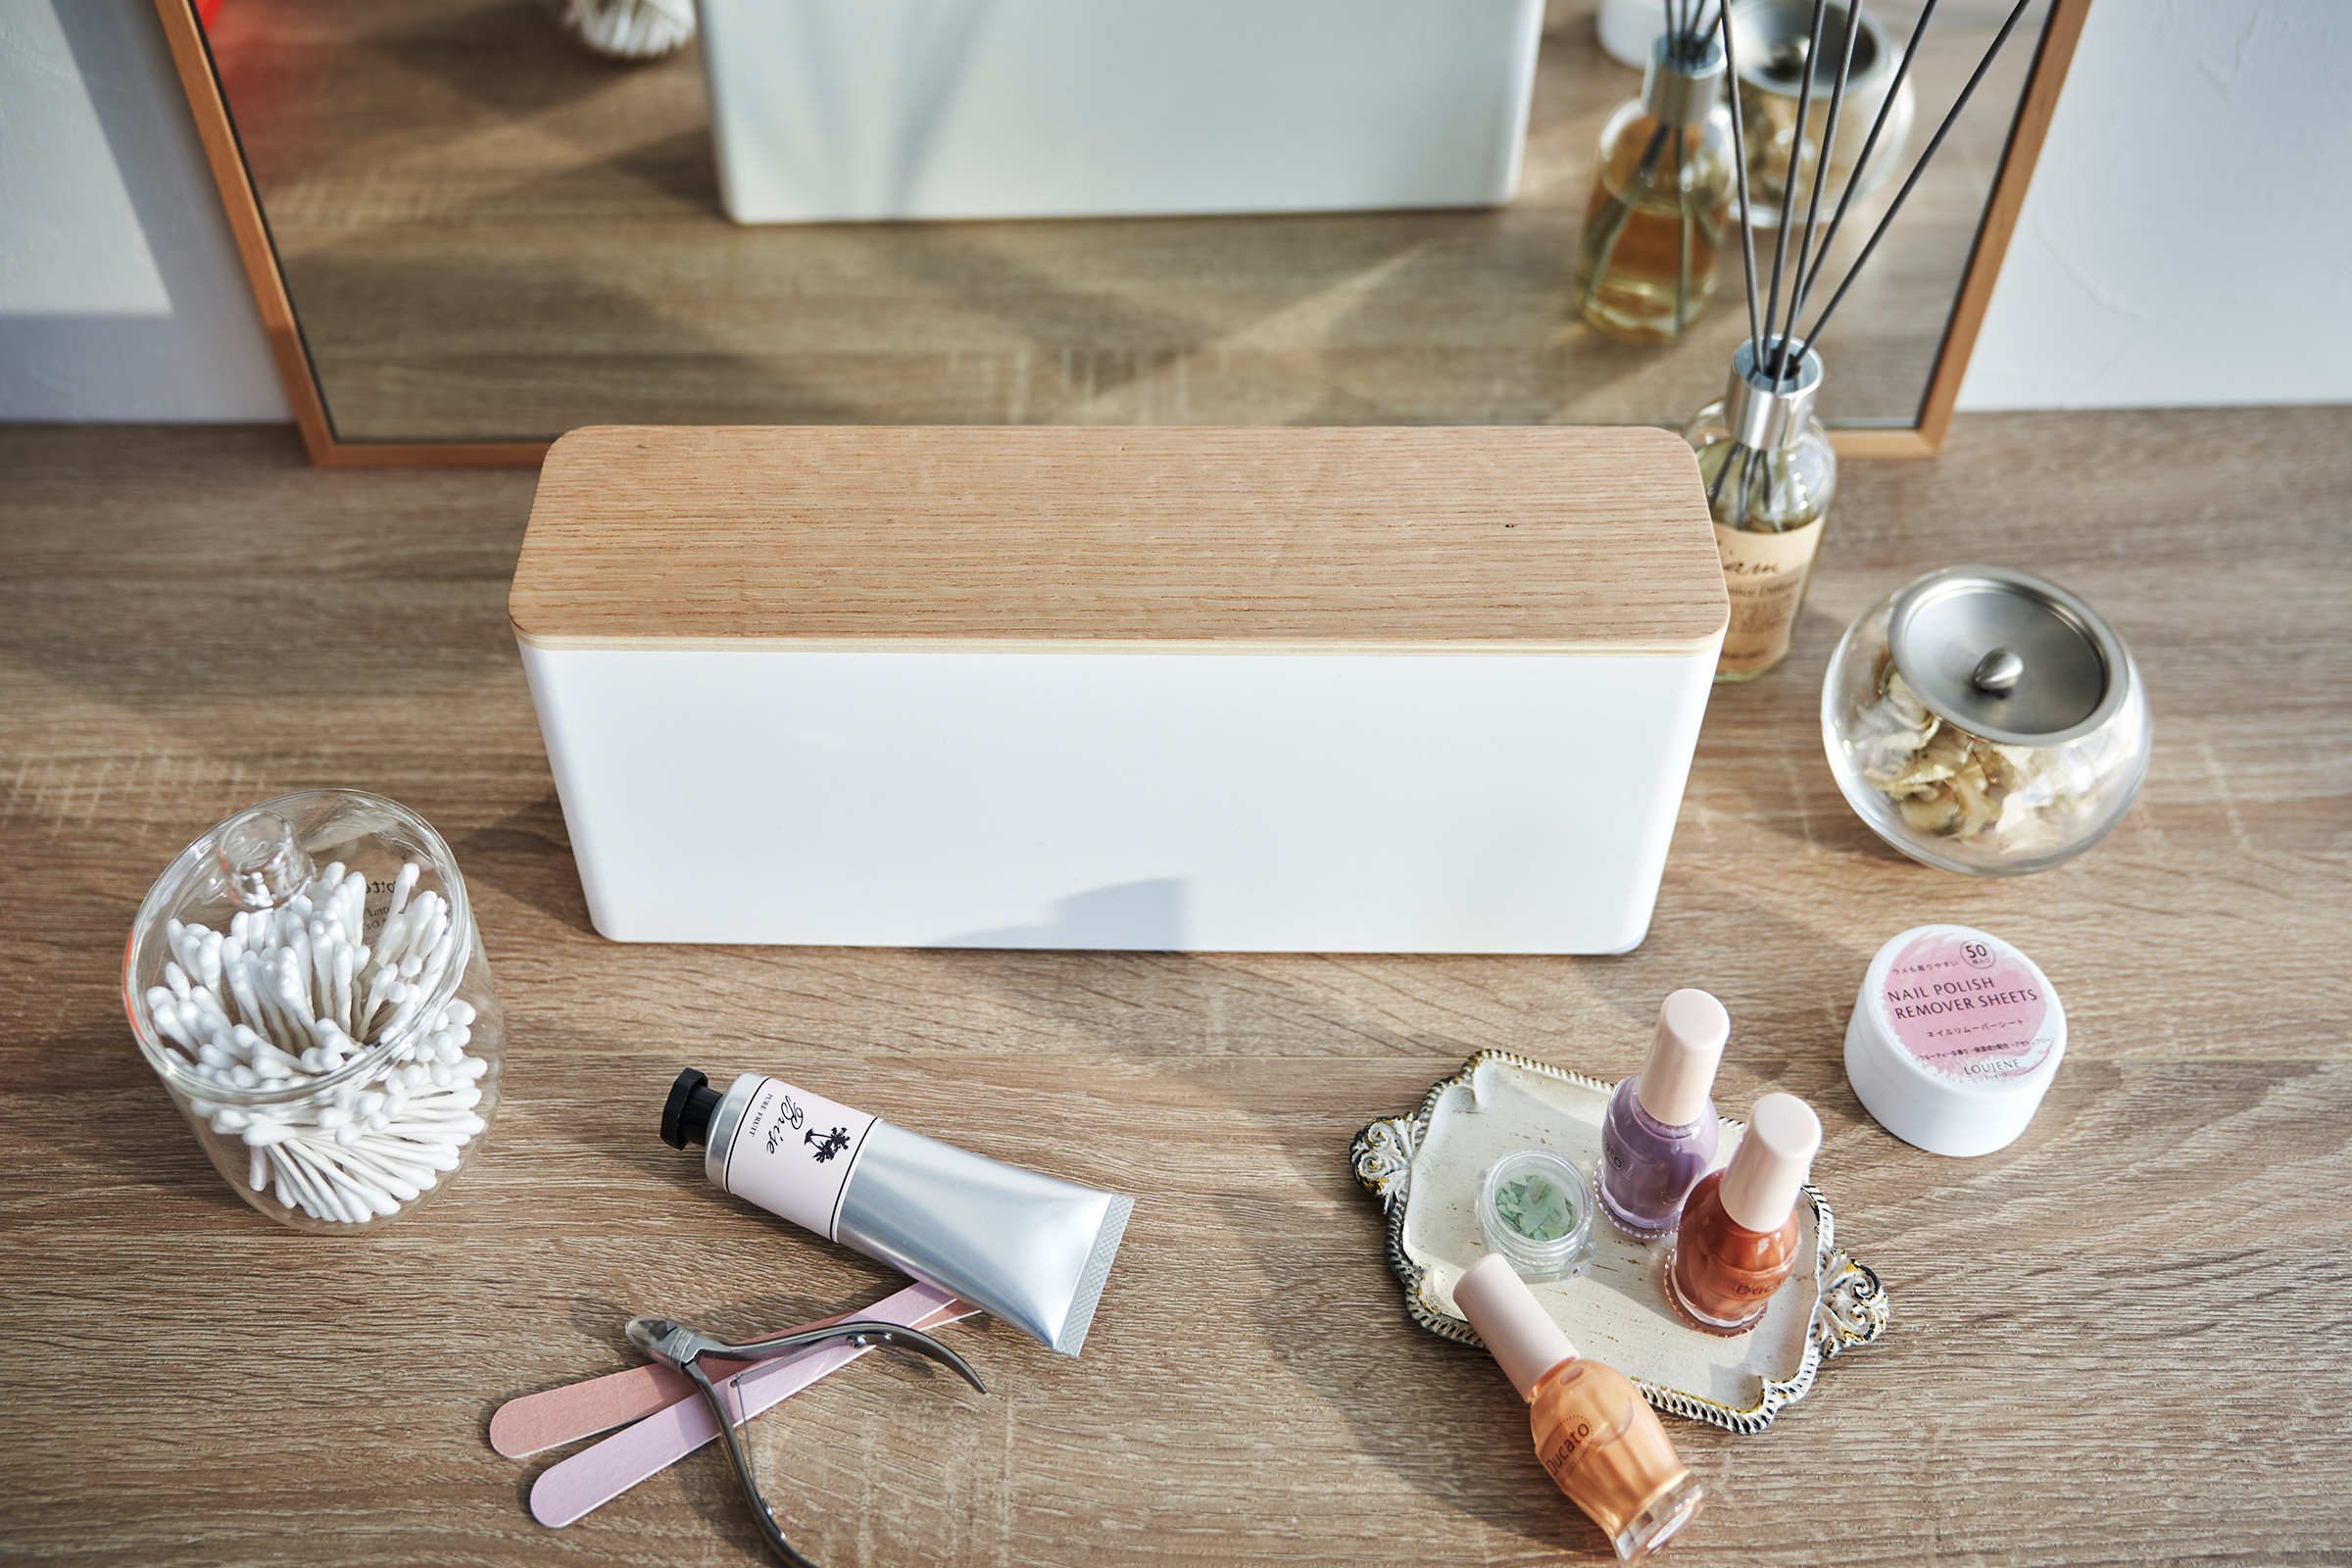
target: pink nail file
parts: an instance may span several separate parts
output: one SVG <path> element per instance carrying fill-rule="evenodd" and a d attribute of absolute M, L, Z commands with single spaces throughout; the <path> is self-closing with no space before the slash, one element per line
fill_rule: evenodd
<path fill-rule="evenodd" d="M 693 1383 L 669 1366 L 652 1362 L 509 1400 L 493 1414 L 488 1434 L 492 1447 L 505 1457 L 519 1458 L 639 1420 L 696 1393 Z M 934 1288 L 917 1285 L 886 1298 L 867 1313 L 841 1313 L 776 1332 L 786 1334 L 846 1321 L 855 1316 L 891 1312 L 912 1303 L 919 1310 L 929 1309 L 939 1298 Z M 787 1365 L 798 1356 L 765 1363 L 712 1360 L 710 1371 L 720 1380 L 751 1365 Z"/>
<path fill-rule="evenodd" d="M 716 1421 L 701 1396 L 691 1394 L 543 1472 L 531 1490 L 531 1514 L 543 1525 L 561 1529 L 718 1437 Z M 760 1365 L 736 1380 L 746 1421 L 871 1351 L 844 1343 L 818 1347 L 792 1358 Z M 979 1310 L 931 1286 L 915 1286 L 855 1315 L 927 1330 L 976 1314 Z"/>
<path fill-rule="evenodd" d="M 507 1401 L 492 1417 L 488 1436 L 493 1448 L 503 1456 L 516 1459 L 625 1425 L 697 1394 L 693 1384 L 669 1366 L 650 1363 Z M 710 1358 L 710 1366 L 714 1377 L 722 1377 L 754 1364 Z"/>
<path fill-rule="evenodd" d="M 694 1385 L 677 1370 L 656 1361 L 508 1400 L 493 1415 L 488 1433 L 492 1447 L 506 1457 L 519 1458 L 633 1422 L 697 1394 Z M 933 1310 L 941 1296 L 934 1287 L 914 1284 L 882 1299 L 866 1311 L 842 1313 L 776 1331 L 779 1336 L 880 1313 L 897 1322 L 899 1309 Z M 709 1370 L 719 1380 L 751 1366 L 781 1367 L 799 1358 L 795 1356 L 764 1363 L 712 1359 Z"/>

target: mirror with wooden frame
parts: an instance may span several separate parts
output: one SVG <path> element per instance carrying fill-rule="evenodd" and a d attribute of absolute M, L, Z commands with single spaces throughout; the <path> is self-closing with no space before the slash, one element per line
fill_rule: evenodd
<path fill-rule="evenodd" d="M 326 7 L 300 0 L 156 0 L 311 455 L 327 465 L 528 465 L 564 430 L 600 423 L 1681 424 L 1720 391 L 1747 324 L 1738 261 L 1727 248 L 1712 304 L 1678 343 L 1637 346 L 1599 335 L 1573 309 L 1571 274 L 1602 122 L 1642 81 L 1599 46 L 1592 0 L 1550 0 L 1543 17 L 1516 196 L 1500 206 L 1407 211 L 936 221 L 737 223 L 725 216 L 701 46 L 636 65 L 595 55 L 562 30 L 541 0 L 381 0 Z M 1846 456 L 1932 456 L 1940 440 L 2089 0 L 2036 0 L 1905 205 L 1824 342 L 1823 416 Z M 1913 68 L 1917 114 L 1895 177 L 1858 202 L 1829 263 L 1834 279 L 1859 248 L 2010 8 L 1996 0 L 1940 0 Z M 1864 10 L 1900 48 L 1924 0 L 1886 0 Z"/>

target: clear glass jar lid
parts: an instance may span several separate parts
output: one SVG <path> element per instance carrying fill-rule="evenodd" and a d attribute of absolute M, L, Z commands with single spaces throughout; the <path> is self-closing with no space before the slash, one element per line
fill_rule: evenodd
<path fill-rule="evenodd" d="M 364 1077 L 447 1006 L 464 977 L 474 944 L 466 885 L 443 839 L 421 817 L 389 800 L 359 791 L 323 790 L 279 797 L 228 817 L 186 848 L 149 890 L 125 950 L 123 1001 L 143 1054 L 165 1080 L 213 1101 L 243 1102 L 294 1092 L 312 1093 Z M 256 1069 L 254 1084 L 209 1078 L 197 1069 L 201 1042 L 230 1021 L 258 1028 L 283 1055 L 321 1054 L 273 1078 Z M 416 950 L 396 965 L 369 964 L 370 944 L 388 957 L 387 921 L 396 923 L 395 939 Z M 330 961 L 339 947 L 356 962 L 338 974 Z M 157 1014 L 163 1003 L 171 1004 L 175 1029 Z"/>
<path fill-rule="evenodd" d="M 1903 680 L 1931 712 L 1961 729 L 1996 744 L 2040 748 L 2057 746 L 2098 730 L 2123 709 L 2131 695 L 2131 662 L 2117 634 L 2082 600 L 2052 583 L 2007 568 L 1968 564 L 1927 574 L 1895 597 L 1887 626 L 1888 653 Z"/>

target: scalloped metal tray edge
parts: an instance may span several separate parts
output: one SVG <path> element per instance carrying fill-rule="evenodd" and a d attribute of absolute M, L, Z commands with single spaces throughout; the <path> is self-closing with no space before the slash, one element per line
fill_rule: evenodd
<path fill-rule="evenodd" d="M 1358 1183 L 1380 1200 L 1387 1216 L 1387 1256 L 1404 1291 L 1406 1310 L 1417 1324 L 1440 1337 L 1474 1346 L 1482 1344 L 1466 1322 L 1431 1302 L 1431 1272 L 1407 1250 L 1408 1218 L 1421 1218 L 1435 1201 L 1467 1211 L 1470 1195 L 1454 1190 L 1433 1200 L 1435 1166 L 1416 1179 L 1416 1165 L 1466 1099 L 1477 1111 L 1479 1073 L 1489 1067 L 1536 1076 L 1538 1093 L 1582 1109 L 1578 1090 L 1597 1099 L 1592 1108 L 1594 1130 L 1611 1087 L 1560 1067 L 1506 1052 L 1489 1051 L 1472 1055 L 1455 1073 L 1433 1086 L 1413 1114 L 1373 1121 L 1354 1136 L 1349 1152 Z M 1880 1340 L 1888 1324 L 1888 1300 L 1874 1271 L 1836 1244 L 1833 1211 L 1819 1189 L 1808 1185 L 1809 1220 L 1816 1237 L 1812 1306 L 1798 1343 L 1792 1322 L 1780 1326 L 1782 1344 L 1773 1368 L 1755 1371 L 1753 1402 L 1734 1402 L 1678 1387 L 1656 1365 L 1617 1365 L 1658 1409 L 1744 1435 L 1764 1431 L 1783 1408 L 1806 1396 L 1826 1360 Z M 1586 1288 L 1568 1283 L 1581 1291 L 1582 1315 L 1562 1325 L 1582 1344 L 1607 1338 L 1610 1311 L 1641 1315 L 1641 1328 L 1654 1341 L 1678 1335 L 1710 1353 L 1733 1343 L 1671 1321 L 1660 1331 L 1657 1309 L 1619 1288 Z M 1596 1253 L 1615 1252 L 1647 1270 L 1663 1255 L 1664 1242 L 1644 1247 L 1615 1233 L 1601 1216 L 1595 1231 Z M 1580 1129 L 1555 1122 L 1534 1129 L 1538 1142 L 1576 1142 Z M 1766 1323 L 1805 1309 L 1800 1296 L 1791 1309 L 1786 1286 Z M 1744 1127 L 1726 1117 L 1727 1146 Z M 1580 1148 L 1571 1153 L 1590 1171 L 1593 1159 Z M 1438 1282 L 1450 1306 L 1450 1278 Z"/>

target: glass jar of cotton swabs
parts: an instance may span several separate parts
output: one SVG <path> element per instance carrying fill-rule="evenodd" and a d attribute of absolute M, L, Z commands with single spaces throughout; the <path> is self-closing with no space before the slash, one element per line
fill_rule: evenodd
<path fill-rule="evenodd" d="M 445 843 L 423 819 L 388 799 L 336 789 L 284 796 L 231 816 L 190 845 L 153 885 L 138 914 L 124 957 L 124 1003 L 140 1048 L 215 1165 L 248 1203 L 279 1222 L 307 1232 L 365 1233 L 427 1200 L 480 1152 L 498 1103 L 504 1023 L 462 878 Z"/>

